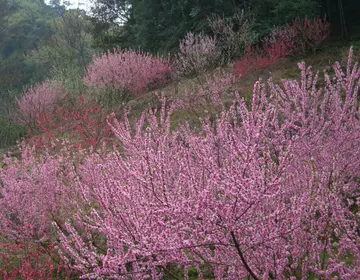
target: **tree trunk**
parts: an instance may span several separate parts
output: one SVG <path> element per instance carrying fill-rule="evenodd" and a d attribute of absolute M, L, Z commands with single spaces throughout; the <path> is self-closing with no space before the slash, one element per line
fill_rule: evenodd
<path fill-rule="evenodd" d="M 341 31 L 343 39 L 347 40 L 348 39 L 348 35 L 346 23 L 345 18 L 343 6 L 343 0 L 338 0 L 338 6 L 340 18 L 341 26 Z"/>
<path fill-rule="evenodd" d="M 331 0 L 326 0 L 326 5 L 325 3 L 326 7 L 326 11 L 328 22 L 332 23 L 331 7 Z"/>

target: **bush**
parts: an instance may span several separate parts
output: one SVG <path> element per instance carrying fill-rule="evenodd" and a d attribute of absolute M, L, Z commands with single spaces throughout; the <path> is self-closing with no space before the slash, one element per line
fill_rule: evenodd
<path fill-rule="evenodd" d="M 61 159 L 49 155 L 38 158 L 33 148 L 22 145 L 21 154 L 21 159 L 9 156 L 5 156 L 3 160 L 4 167 L 0 171 L 0 176 L 2 184 L 0 191 L 0 226 L 1 234 L 10 240 L 14 240 L 20 242 L 46 240 L 50 235 L 51 220 L 64 209 L 66 203 L 64 201 L 69 198 L 72 189 L 67 189 L 66 193 L 60 184 L 61 170 L 67 165 L 65 157 L 61 163 Z"/>
<path fill-rule="evenodd" d="M 298 52 L 298 35 L 297 31 L 295 27 L 288 24 L 285 28 L 281 28 L 275 27 L 269 35 L 263 39 L 261 45 L 264 56 L 268 57 L 269 59 L 274 60 L 285 59 L 287 56 L 297 54 Z"/>
<path fill-rule="evenodd" d="M 206 74 L 204 83 L 200 85 L 194 89 L 190 91 L 186 90 L 183 98 L 179 104 L 182 108 L 193 109 L 196 115 L 199 110 L 211 107 L 216 107 L 216 105 L 220 105 L 225 98 L 233 91 L 232 85 L 236 80 L 235 75 L 226 73 L 220 69 L 218 69 L 212 74 Z"/>
<path fill-rule="evenodd" d="M 132 94 L 139 94 L 167 85 L 172 82 L 173 73 L 169 59 L 155 57 L 145 52 L 130 50 L 113 50 L 115 51 L 106 53 L 98 57 L 94 56 L 93 63 L 88 66 L 87 73 L 84 79 L 85 84 L 89 86 L 101 89 L 106 89 L 118 98 L 117 102 L 120 103 L 128 101 Z"/>
<path fill-rule="evenodd" d="M 73 101 L 68 99 L 62 104 L 57 105 L 52 111 L 47 111 L 37 116 L 36 121 L 37 129 L 36 133 L 28 135 L 28 143 L 34 144 L 36 148 L 49 148 L 53 146 L 55 138 L 59 145 L 58 149 L 65 144 L 68 148 L 81 149 L 92 147 L 96 149 L 105 144 L 113 144 L 113 134 L 110 129 L 106 124 L 107 112 L 94 102 L 79 96 L 78 100 Z M 65 140 L 63 144 L 60 143 Z"/>
<path fill-rule="evenodd" d="M 44 246 L 33 244 L 13 244 L 10 243 L 6 244 L 0 244 L 0 268 L 0 276 L 4 279 L 8 280 L 25 279 L 47 280 L 52 279 L 70 279 L 71 270 L 60 261 L 56 254 L 56 248 L 51 244 Z"/>
<path fill-rule="evenodd" d="M 203 72 L 209 68 L 217 66 L 219 64 L 221 56 L 221 50 L 218 48 L 216 39 L 212 37 L 202 34 L 195 34 L 189 31 L 184 39 L 180 41 L 179 49 L 178 56 L 177 54 L 178 60 L 177 71 L 180 76 L 196 76 Z"/>
<path fill-rule="evenodd" d="M 248 47 L 248 48 L 245 54 L 238 61 L 234 63 L 233 68 L 234 66 L 234 72 L 237 77 L 243 77 L 252 72 L 261 69 L 268 67 L 277 63 L 279 58 L 272 57 L 268 56 L 266 56 L 262 50 L 257 47 Z"/>
<path fill-rule="evenodd" d="M 235 58 L 237 58 L 246 52 L 246 47 L 254 43 L 256 36 L 254 29 L 254 21 L 252 18 L 245 16 L 244 11 L 241 12 L 236 12 L 232 17 L 228 18 L 223 18 L 216 16 L 209 17 L 208 20 L 209 25 L 216 38 L 220 49 L 222 58 L 221 64 L 226 65 L 231 62 Z"/>
<path fill-rule="evenodd" d="M 63 84 L 61 82 L 53 81 L 47 81 L 41 84 L 38 84 L 27 89 L 17 101 L 18 112 L 17 113 L 17 119 L 19 123 L 27 126 L 33 128 L 34 126 L 34 122 L 37 116 L 42 113 L 51 110 L 59 100 L 61 100 L 66 94 Z"/>
<path fill-rule="evenodd" d="M 19 147 L 21 152 L 20 159 L 12 155 L 4 156 L 0 170 L 0 180 L 1 184 L 0 193 L 0 279 L 67 279 L 73 271 L 61 261 L 56 245 L 57 239 L 52 228 L 52 221 L 62 228 L 63 222 L 74 214 L 74 204 L 81 203 L 77 199 L 76 186 L 69 183 L 75 178 L 74 167 L 74 157 L 69 156 L 75 152 L 64 149 L 56 155 L 51 155 L 46 152 L 39 154 L 35 153 L 35 149 L 22 143 Z"/>
<path fill-rule="evenodd" d="M 314 51 L 318 49 L 322 42 L 326 40 L 330 35 L 330 24 L 327 22 L 326 17 L 322 18 L 318 17 L 312 19 L 306 18 L 302 20 L 298 18 L 293 21 L 291 25 L 286 28 L 291 28 L 295 29 L 296 35 L 296 41 L 297 45 L 296 52 L 300 54 L 303 54 L 309 51 Z"/>

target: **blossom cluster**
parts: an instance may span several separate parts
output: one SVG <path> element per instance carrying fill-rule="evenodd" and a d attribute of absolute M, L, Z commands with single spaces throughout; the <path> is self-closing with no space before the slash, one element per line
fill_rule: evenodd
<path fill-rule="evenodd" d="M 45 112 L 50 110 L 56 105 L 58 101 L 65 97 L 66 93 L 64 86 L 61 82 L 53 81 L 46 81 L 46 82 L 33 86 L 27 89 L 17 100 L 18 112 L 17 121 L 25 125 L 31 125 L 35 120 L 38 115 Z"/>
<path fill-rule="evenodd" d="M 88 66 L 87 73 L 84 78 L 85 84 L 91 86 L 99 88 L 106 88 L 118 90 L 134 94 L 144 93 L 154 88 L 166 85 L 170 83 L 173 75 L 170 60 L 158 57 L 155 57 L 145 52 L 130 50 L 115 50 L 112 52 L 108 52 L 98 56 L 94 56 L 93 63 Z"/>

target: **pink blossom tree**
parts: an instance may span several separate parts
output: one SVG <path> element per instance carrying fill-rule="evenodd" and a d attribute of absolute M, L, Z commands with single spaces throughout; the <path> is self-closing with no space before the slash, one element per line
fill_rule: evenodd
<path fill-rule="evenodd" d="M 0 230 L 2 235 L 10 240 L 21 241 L 42 241 L 47 240 L 50 236 L 51 223 L 58 218 L 60 221 L 70 214 L 69 209 L 71 208 L 70 199 L 75 199 L 75 191 L 69 182 L 74 176 L 71 163 L 70 150 L 65 153 L 66 148 L 63 149 L 64 153 L 56 155 L 50 155 L 47 151 L 41 154 L 37 154 L 34 147 L 21 145 L 21 158 L 19 159 L 13 156 L 5 156 L 3 160 L 4 167 L 0 171 L 1 186 L 0 193 Z"/>
<path fill-rule="evenodd" d="M 25 125 L 32 126 L 34 123 L 37 116 L 44 112 L 53 108 L 57 102 L 63 98 L 66 94 L 65 88 L 61 82 L 55 81 L 48 81 L 28 88 L 17 100 L 17 105 L 18 109 L 17 116 L 17 121 Z"/>
<path fill-rule="evenodd" d="M 197 34 L 190 32 L 186 34 L 184 39 L 180 41 L 179 47 L 177 67 L 178 74 L 181 76 L 185 76 L 198 75 L 206 70 L 211 67 L 217 66 L 221 57 L 221 51 L 218 46 L 216 38 L 205 35 L 201 33 Z"/>
<path fill-rule="evenodd" d="M 93 63 L 88 66 L 87 73 L 84 78 L 84 81 L 86 85 L 97 88 L 110 90 L 114 96 L 117 92 L 120 101 L 126 100 L 133 94 L 139 94 L 144 93 L 152 89 L 167 85 L 172 81 L 173 70 L 169 59 L 159 57 L 155 57 L 145 52 L 130 50 L 115 50 L 112 52 L 105 53 L 99 56 L 94 56 Z"/>
<path fill-rule="evenodd" d="M 226 66 L 227 64 L 231 63 L 234 58 L 237 58 L 244 54 L 246 47 L 254 43 L 256 36 L 256 34 L 253 29 L 254 25 L 254 21 L 251 17 L 247 17 L 243 11 L 239 12 L 240 11 L 233 13 L 233 16 L 226 18 L 222 18 L 217 15 L 210 16 L 208 19 L 208 23 L 213 33 L 216 37 L 218 45 L 221 51 L 221 64 Z"/>
<path fill-rule="evenodd" d="M 308 279 L 312 277 L 354 279 L 360 277 L 359 220 L 360 129 L 358 98 L 360 72 L 357 64 L 351 64 L 351 50 L 346 74 L 336 63 L 334 79 L 325 74 L 326 87 L 322 88 L 317 85 L 318 74 L 314 74 L 300 62 L 301 81 L 284 80 L 282 86 L 274 84 L 270 79 L 267 86 L 260 81 L 255 84 L 252 103 L 250 107 L 238 96 L 229 110 L 223 110 L 214 124 L 207 119 L 202 120 L 203 131 L 197 134 L 186 126 L 174 132 L 170 131 L 170 116 L 173 108 L 166 110 L 165 100 L 160 115 L 151 110 L 143 114 L 133 131 L 126 117 L 124 122 L 113 121 L 108 124 L 123 144 L 123 150 L 105 155 L 94 154 L 79 168 L 77 184 L 87 208 L 79 207 L 75 218 L 66 224 L 66 230 L 58 228 L 64 260 L 71 259 L 73 267 L 83 272 L 85 278 L 106 277 L 112 279 L 159 279 L 167 273 L 170 264 L 175 264 L 182 268 L 187 280 L 189 268 L 196 268 L 200 280 L 204 278 L 204 273 L 210 269 L 216 279 Z M 100 247 L 93 237 L 101 235 L 106 241 L 106 249 Z M 79 230 L 80 225 L 86 230 Z"/>
<path fill-rule="evenodd" d="M 77 163 L 84 156 L 84 152 L 70 150 L 66 147 L 71 147 L 68 142 L 64 141 L 65 147 L 58 150 L 57 155 L 49 151 L 57 146 L 54 140 L 53 146 L 46 151 L 37 152 L 35 148 L 22 143 L 19 147 L 21 152 L 20 159 L 13 155 L 3 156 L 0 173 L 0 275 L 1 279 L 59 279 L 67 279 L 77 272 L 73 269 L 69 269 L 60 258 L 58 254 L 57 243 L 58 238 L 52 225 L 54 223 L 59 227 L 65 229 L 64 222 L 75 214 L 74 210 L 82 204 L 77 193 L 75 178 L 75 170 Z"/>

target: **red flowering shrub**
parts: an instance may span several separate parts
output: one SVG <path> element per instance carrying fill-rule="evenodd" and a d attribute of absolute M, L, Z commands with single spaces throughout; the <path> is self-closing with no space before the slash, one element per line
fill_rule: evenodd
<path fill-rule="evenodd" d="M 289 55 L 295 54 L 297 47 L 297 32 L 295 28 L 291 25 L 287 25 L 284 29 L 278 28 L 274 28 L 270 34 L 262 40 L 262 49 L 264 56 L 274 61 L 285 58 Z"/>
<path fill-rule="evenodd" d="M 169 59 L 155 57 L 145 52 L 130 50 L 115 50 L 112 52 L 105 53 L 98 57 L 94 56 L 93 63 L 88 66 L 87 73 L 84 79 L 86 85 L 98 88 L 118 91 L 123 93 L 124 95 L 136 93 L 136 94 L 143 93 L 148 91 L 168 84 L 171 82 L 173 74 Z"/>
<path fill-rule="evenodd" d="M 267 56 L 257 47 L 248 47 L 246 52 L 245 53 L 241 58 L 241 59 L 234 63 L 233 68 L 234 66 L 234 72 L 237 77 L 239 77 L 246 76 L 248 73 L 276 64 L 278 60 L 278 58 Z"/>
<path fill-rule="evenodd" d="M 296 45 L 297 43 L 296 52 L 301 53 L 303 54 L 310 50 L 316 50 L 324 40 L 326 40 L 330 35 L 330 26 L 329 22 L 327 22 L 326 18 L 315 17 L 313 20 L 306 18 L 304 20 L 296 19 L 292 22 L 291 26 L 296 32 Z"/>
<path fill-rule="evenodd" d="M 285 29 L 275 28 L 271 34 L 263 39 L 261 45 L 253 46 L 249 46 L 246 50 L 245 54 L 233 65 L 234 69 L 234 73 L 238 76 L 246 76 L 250 72 L 265 68 L 275 64 L 280 60 L 285 59 L 289 55 L 293 54 L 296 50 L 296 33 L 295 29 L 288 25 Z"/>
<path fill-rule="evenodd" d="M 32 244 L 0 244 L 0 278 L 6 280 L 11 280 L 22 279 L 29 280 L 34 279 L 38 280 L 61 279 L 70 279 L 71 271 L 68 266 L 64 265 L 61 260 L 57 256 L 57 252 L 53 245 L 44 246 Z"/>
<path fill-rule="evenodd" d="M 59 139 L 59 145 L 61 146 L 61 139 L 65 139 L 69 140 L 66 145 L 70 145 L 76 149 L 92 147 L 97 148 L 104 143 L 108 144 L 112 143 L 112 137 L 113 135 L 110 129 L 106 124 L 107 113 L 98 105 L 94 102 L 83 97 L 81 97 L 76 101 L 74 102 L 69 99 L 61 105 L 57 105 L 52 111 L 48 111 L 38 115 L 36 119 L 36 123 L 39 131 L 34 135 L 30 135 L 29 142 L 35 144 L 36 148 L 47 147 L 51 147 L 54 143 L 53 139 Z"/>
<path fill-rule="evenodd" d="M 316 17 L 312 20 L 305 18 L 305 20 L 296 19 L 290 24 L 286 25 L 283 29 L 277 28 L 274 29 L 271 34 L 264 38 L 259 45 L 248 47 L 244 55 L 233 65 L 234 69 L 234 73 L 238 76 L 244 76 L 251 72 L 276 64 L 280 60 L 284 59 L 289 55 L 295 55 L 302 54 L 310 50 L 315 50 L 330 34 L 330 28 L 329 24 L 326 20 L 326 18 L 323 19 Z"/>

